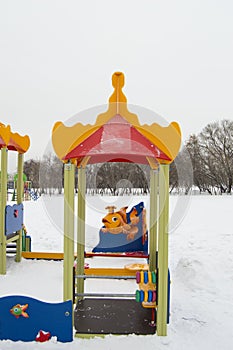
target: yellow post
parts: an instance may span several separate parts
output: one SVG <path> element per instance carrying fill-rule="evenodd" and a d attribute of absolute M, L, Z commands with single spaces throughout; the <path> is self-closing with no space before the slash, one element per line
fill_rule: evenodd
<path fill-rule="evenodd" d="M 63 297 L 64 301 L 69 300 L 73 300 L 73 276 L 74 254 L 74 176 L 75 168 L 74 164 L 70 163 L 66 163 L 64 166 L 64 251 L 63 274 Z"/>
<path fill-rule="evenodd" d="M 158 169 L 151 169 L 150 174 L 150 233 L 149 238 L 150 236 L 149 245 L 149 270 L 153 272 L 156 268 L 156 264 L 157 242 L 157 229 L 158 207 Z"/>
<path fill-rule="evenodd" d="M 169 207 L 169 165 L 161 165 L 159 173 L 159 209 L 160 213 L 159 220 L 158 250 L 158 297 L 157 320 L 157 335 L 162 336 L 167 336 L 167 319 L 168 289 L 168 241 Z"/>
<path fill-rule="evenodd" d="M 0 186 L 1 184 L 0 193 L 0 274 L 6 274 L 6 246 L 5 225 L 5 209 L 7 202 L 7 153 L 8 151 L 6 147 L 1 148 L 1 181 Z"/>
<path fill-rule="evenodd" d="M 77 274 L 80 275 L 84 275 L 84 261 L 85 241 L 85 205 L 86 183 L 86 171 L 85 167 L 81 166 L 78 169 L 78 205 L 77 228 Z M 84 279 L 78 279 L 77 286 L 77 293 L 83 293 L 84 291 Z M 80 296 L 79 299 L 81 299 Z"/>
<path fill-rule="evenodd" d="M 23 195 L 23 171 L 24 155 L 19 153 L 18 154 L 18 169 L 17 188 L 17 204 L 21 204 L 22 203 Z M 15 260 L 16 262 L 20 262 L 21 261 L 22 251 L 22 229 L 20 229 L 17 233 L 19 236 L 16 243 L 16 256 Z"/>

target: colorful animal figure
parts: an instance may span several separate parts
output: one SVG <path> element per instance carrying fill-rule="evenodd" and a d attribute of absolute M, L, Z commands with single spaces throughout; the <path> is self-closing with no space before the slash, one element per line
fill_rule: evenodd
<path fill-rule="evenodd" d="M 123 226 L 126 222 L 126 211 L 127 207 L 121 208 L 118 212 L 114 212 L 114 210 L 117 208 L 114 206 L 106 206 L 108 207 L 104 208 L 108 210 L 108 214 L 102 219 L 102 221 L 106 228 L 115 228 Z"/>
<path fill-rule="evenodd" d="M 16 318 L 20 318 L 18 317 L 22 316 L 26 318 L 27 318 L 30 316 L 24 311 L 28 308 L 28 304 L 22 305 L 18 304 L 14 306 L 13 306 L 11 310 L 10 308 L 10 313 L 16 317 Z"/>
<path fill-rule="evenodd" d="M 109 232 L 113 234 L 118 234 L 123 233 L 127 235 L 127 240 L 133 240 L 138 231 L 138 227 L 136 226 L 139 221 L 139 217 L 137 217 L 137 211 L 134 207 L 134 209 L 130 215 L 130 223 L 127 223 L 127 218 L 126 209 L 129 207 L 124 207 L 119 210 L 120 211 L 115 212 L 116 207 L 114 206 L 106 206 L 108 207 L 104 208 L 108 210 L 108 214 L 102 219 L 104 226 L 101 230 L 104 232 Z"/>

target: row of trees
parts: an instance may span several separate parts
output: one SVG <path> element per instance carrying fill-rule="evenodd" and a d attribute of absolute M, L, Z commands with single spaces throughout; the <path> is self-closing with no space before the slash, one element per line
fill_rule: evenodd
<path fill-rule="evenodd" d="M 49 154 L 44 156 L 42 160 L 36 160 L 32 159 L 24 163 L 24 172 L 28 179 L 28 180 L 32 182 L 32 187 L 38 191 L 36 192 L 45 193 L 53 193 L 56 189 L 60 193 L 62 192 L 63 184 L 63 164 L 55 155 Z"/>
<path fill-rule="evenodd" d="M 182 191 L 187 194 L 194 186 L 199 189 L 200 193 L 207 192 L 211 194 L 224 193 L 231 193 L 233 184 L 233 121 L 227 120 L 208 124 L 198 135 L 192 134 L 186 142 L 176 159 L 170 166 L 170 192 L 178 191 Z M 122 193 L 127 193 L 135 192 L 135 189 L 139 189 L 140 193 L 148 194 L 149 188 L 149 166 L 124 163 L 104 163 L 104 164 L 87 165 L 87 188 L 92 193 L 109 193 L 114 195 Z M 52 193 L 56 188 L 61 194 L 63 186 L 63 163 L 55 156 L 51 154 L 44 156 L 42 160 L 30 160 L 25 162 L 24 168 L 24 172 L 32 183 L 32 187 L 44 193 L 48 192 Z M 77 173 L 75 184 L 77 189 Z"/>
<path fill-rule="evenodd" d="M 222 121 L 209 124 L 204 128 L 200 134 L 190 136 L 185 145 L 185 149 L 183 159 L 184 162 L 188 153 L 192 164 L 193 184 L 198 188 L 200 192 L 207 192 L 211 194 L 221 193 L 226 193 L 230 194 L 232 192 L 233 180 L 233 121 L 227 120 L 222 120 Z"/>
<path fill-rule="evenodd" d="M 113 195 L 117 195 L 121 193 L 130 193 L 136 189 L 140 189 L 140 193 L 148 193 L 149 188 L 148 179 L 148 168 L 149 167 L 135 164 L 121 163 L 106 163 L 102 164 L 92 164 L 87 166 L 87 188 L 89 192 L 93 194 L 98 193 L 108 193 Z M 62 194 L 63 182 L 64 184 L 63 163 L 55 156 L 51 154 L 44 156 L 42 160 L 30 160 L 25 162 L 24 167 L 24 172 L 29 180 L 32 182 L 32 187 L 42 193 L 49 193 L 51 194 L 56 191 Z M 78 174 L 76 169 L 75 184 L 76 190 L 78 186 Z"/>

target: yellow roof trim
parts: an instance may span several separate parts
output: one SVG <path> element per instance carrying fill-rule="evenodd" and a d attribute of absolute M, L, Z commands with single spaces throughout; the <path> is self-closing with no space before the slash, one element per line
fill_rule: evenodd
<path fill-rule="evenodd" d="M 85 125 L 78 123 L 73 126 L 69 127 L 65 126 L 61 121 L 55 123 L 52 132 L 52 140 L 53 146 L 58 158 L 62 159 L 69 152 L 80 144 L 88 137 L 94 132 L 99 129 L 100 125 L 91 125 L 89 124 Z"/>
<path fill-rule="evenodd" d="M 127 102 L 127 98 L 126 97 L 122 91 L 122 89 L 124 85 L 124 74 L 121 72 L 115 72 L 112 76 L 112 86 L 114 87 L 114 91 L 112 95 L 111 95 L 109 99 L 109 103 L 120 102 L 126 103 Z"/>
<path fill-rule="evenodd" d="M 178 123 L 172 121 L 167 127 L 163 127 L 155 123 L 149 125 L 145 124 L 141 126 L 135 126 L 135 128 L 151 142 L 155 145 L 172 160 L 174 160 L 178 153 L 180 148 L 181 142 L 181 131 Z"/>
<path fill-rule="evenodd" d="M 29 149 L 30 145 L 30 140 L 29 136 L 25 135 L 26 136 L 22 136 L 17 133 L 13 133 L 11 132 L 11 128 L 8 124 L 6 127 L 3 123 L 0 123 L 0 147 L 6 147 L 10 149 L 13 148 L 20 153 L 24 153 Z"/>
<path fill-rule="evenodd" d="M 115 72 L 112 77 L 112 84 L 114 88 L 114 91 L 109 99 L 109 105 L 107 111 L 97 116 L 95 124 L 89 124 L 85 125 L 81 123 L 78 123 L 70 127 L 65 126 L 62 122 L 56 122 L 52 131 L 52 141 L 54 149 L 58 157 L 62 159 L 70 152 L 116 115 L 120 115 L 152 143 L 156 146 L 171 159 L 170 163 L 178 154 L 181 142 L 181 131 L 178 123 L 173 122 L 166 127 L 163 127 L 155 123 L 149 125 L 147 124 L 141 125 L 137 115 L 128 111 L 127 104 L 127 99 L 122 90 L 124 83 L 124 74 L 120 72 Z"/>
<path fill-rule="evenodd" d="M 11 142 L 15 147 L 16 150 L 20 153 L 26 153 L 30 146 L 30 139 L 28 135 L 22 136 L 17 133 L 11 133 Z"/>
<path fill-rule="evenodd" d="M 10 140 L 11 130 L 9 125 L 5 126 L 4 124 L 0 123 L 0 138 L 1 138 L 3 142 L 2 147 L 3 145 L 6 146 L 9 142 Z"/>

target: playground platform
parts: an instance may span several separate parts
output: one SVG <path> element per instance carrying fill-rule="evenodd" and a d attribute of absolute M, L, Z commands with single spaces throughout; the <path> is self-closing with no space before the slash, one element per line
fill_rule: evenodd
<path fill-rule="evenodd" d="M 136 334 L 138 335 L 155 334 L 156 330 L 156 327 L 150 325 L 151 317 L 151 309 L 143 308 L 142 305 L 134 300 L 124 299 L 108 299 L 86 298 L 82 300 L 79 300 L 76 306 L 74 314 L 74 325 L 77 337 L 88 336 L 112 334 L 118 335 L 121 334 Z"/>

